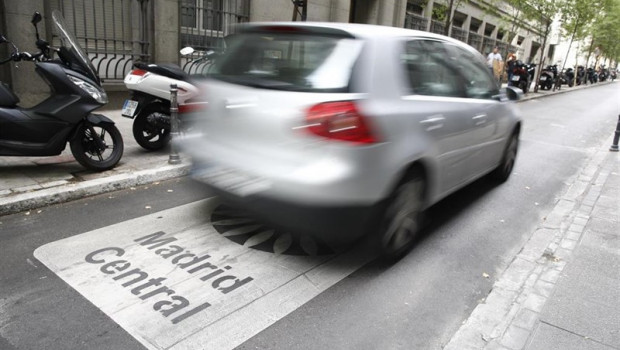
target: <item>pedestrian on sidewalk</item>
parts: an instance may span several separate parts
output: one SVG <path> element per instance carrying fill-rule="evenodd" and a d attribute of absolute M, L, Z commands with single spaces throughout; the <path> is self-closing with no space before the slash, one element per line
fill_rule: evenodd
<path fill-rule="evenodd" d="M 499 50 L 497 46 L 495 46 L 492 52 L 488 54 L 487 59 L 487 64 L 491 70 L 492 74 L 497 80 L 501 85 L 501 75 L 503 71 L 503 62 L 501 54 L 499 54 Z"/>
<path fill-rule="evenodd" d="M 506 59 L 506 65 L 507 81 L 508 85 L 512 81 L 513 71 L 517 58 L 516 54 L 514 52 L 510 51 L 507 56 Z"/>

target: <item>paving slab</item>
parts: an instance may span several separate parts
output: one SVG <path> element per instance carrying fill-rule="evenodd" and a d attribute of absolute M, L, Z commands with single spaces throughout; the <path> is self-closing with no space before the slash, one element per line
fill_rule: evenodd
<path fill-rule="evenodd" d="M 542 322 L 536 331 L 536 335 L 529 345 L 529 349 L 562 350 L 581 350 L 585 349 L 594 350 L 611 350 L 618 349 L 597 342 L 593 340 L 567 331 Z"/>

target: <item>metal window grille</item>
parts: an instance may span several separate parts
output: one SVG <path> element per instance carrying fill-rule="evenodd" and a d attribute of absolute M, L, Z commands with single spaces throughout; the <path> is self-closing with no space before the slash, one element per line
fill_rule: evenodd
<path fill-rule="evenodd" d="M 405 23 L 404 28 L 417 30 L 426 31 L 428 26 L 428 19 L 423 17 L 424 16 L 416 15 L 411 13 L 407 13 L 405 17 Z"/>
<path fill-rule="evenodd" d="M 445 26 L 445 24 L 441 22 L 436 20 L 432 20 L 431 23 L 430 32 L 438 34 L 444 34 Z"/>
<path fill-rule="evenodd" d="M 507 47 L 508 49 L 509 44 L 505 42 L 498 41 L 497 40 L 496 45 L 500 54 L 503 54 L 507 52 Z"/>
<path fill-rule="evenodd" d="M 50 10 L 57 9 L 61 11 L 67 23 L 95 66 L 101 79 L 105 81 L 122 80 L 132 67 L 134 60 L 148 61 L 150 57 L 148 35 L 148 15 L 152 16 L 147 0 L 108 0 L 104 1 L 90 0 L 52 0 L 49 5 Z M 55 36 L 51 40 L 58 40 Z"/>
<path fill-rule="evenodd" d="M 481 50 L 481 46 L 483 41 L 483 37 L 477 33 L 473 32 L 470 31 L 468 37 L 467 43 L 479 51 Z"/>
<path fill-rule="evenodd" d="M 463 42 L 467 42 L 467 31 L 464 30 L 460 28 L 453 26 L 452 25 L 451 37 L 461 41 Z"/>
<path fill-rule="evenodd" d="M 482 53 L 486 55 L 492 51 L 496 44 L 496 40 L 485 36 L 483 39 Z"/>
<path fill-rule="evenodd" d="M 235 32 L 235 24 L 249 22 L 250 0 L 180 0 L 179 22 L 180 26 L 180 43 L 181 47 L 192 46 L 195 51 L 192 55 L 181 57 L 181 64 L 184 70 L 191 74 L 198 74 L 206 72 L 212 61 L 199 59 L 208 51 L 214 51 L 218 52 L 224 50 L 224 37 Z"/>

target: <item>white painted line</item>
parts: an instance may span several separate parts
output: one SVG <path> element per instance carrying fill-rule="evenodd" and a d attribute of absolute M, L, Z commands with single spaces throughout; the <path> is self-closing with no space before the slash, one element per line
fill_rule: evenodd
<path fill-rule="evenodd" d="M 44 245 L 35 251 L 35 257 L 105 313 L 149 349 L 232 349 L 296 309 L 374 258 L 369 253 L 355 249 L 338 256 L 302 256 L 278 255 L 249 248 L 233 242 L 216 231 L 209 221 L 211 214 L 218 204 L 218 199 L 212 198 L 141 217 Z"/>

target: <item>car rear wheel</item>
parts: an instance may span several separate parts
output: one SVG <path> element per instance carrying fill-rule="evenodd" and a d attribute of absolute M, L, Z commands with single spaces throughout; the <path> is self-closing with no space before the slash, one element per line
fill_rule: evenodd
<path fill-rule="evenodd" d="M 425 186 L 425 182 L 423 177 L 418 172 L 414 172 L 406 177 L 396 188 L 388 200 L 379 225 L 379 230 L 376 241 L 380 256 L 387 260 L 395 260 L 401 257 L 412 247 L 415 242 L 421 227 L 422 214 Z"/>

